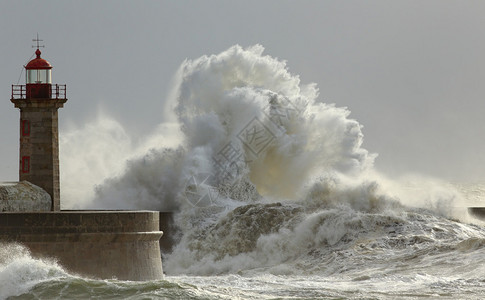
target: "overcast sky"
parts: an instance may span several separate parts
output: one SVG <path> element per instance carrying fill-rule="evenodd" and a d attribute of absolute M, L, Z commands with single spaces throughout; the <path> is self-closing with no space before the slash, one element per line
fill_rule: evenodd
<path fill-rule="evenodd" d="M 485 1 L 283 1 L 119 1 L 14 1 L 0 0 L 0 51 L 1 55 L 0 82 L 0 135 L 0 181 L 18 181 L 18 126 L 19 112 L 10 101 L 11 85 L 17 83 L 23 67 L 33 55 L 32 40 L 38 32 L 45 45 L 42 56 L 53 65 L 53 83 L 67 84 L 68 103 L 60 111 L 60 133 L 94 120 L 100 110 L 121 123 L 134 140 L 148 133 L 164 120 L 164 102 L 170 89 L 171 79 L 183 59 L 218 53 L 237 43 L 244 47 L 256 44 L 264 45 L 266 54 L 286 61 L 291 73 L 300 75 L 302 83 L 314 82 L 320 87 L 320 100 L 349 108 L 352 117 L 364 126 L 364 148 L 379 155 L 375 164 L 382 172 L 395 176 L 410 172 L 433 176 L 455 181 L 485 181 Z M 19 83 L 26 81 L 23 73 Z"/>

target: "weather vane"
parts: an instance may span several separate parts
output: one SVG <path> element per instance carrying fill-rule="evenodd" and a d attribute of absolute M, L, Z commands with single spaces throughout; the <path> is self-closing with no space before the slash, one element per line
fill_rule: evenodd
<path fill-rule="evenodd" d="M 39 36 L 37 32 L 37 38 L 32 40 L 34 43 L 35 41 L 37 45 L 36 46 L 34 45 L 33 44 L 32 48 L 37 47 L 38 50 L 41 46 L 43 48 L 46 46 L 44 45 L 39 45 L 39 41 L 40 42 L 44 40 L 39 39 Z"/>

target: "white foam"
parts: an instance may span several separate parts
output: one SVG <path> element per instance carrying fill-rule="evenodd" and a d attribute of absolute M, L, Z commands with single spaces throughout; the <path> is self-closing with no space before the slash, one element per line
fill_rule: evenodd
<path fill-rule="evenodd" d="M 32 258 L 28 250 L 24 247 L 18 244 L 6 243 L 0 243 L 0 299 L 5 299 L 9 297 L 20 295 L 27 292 L 33 287 L 41 282 L 51 280 L 56 278 L 68 276 L 64 270 L 53 261 L 41 260 Z"/>
<path fill-rule="evenodd" d="M 387 247 L 420 247 L 430 241 L 443 242 L 432 231 L 433 222 L 442 221 L 450 231 L 456 230 L 464 240 L 481 234 L 473 229 L 469 233 L 439 218 L 450 215 L 450 207 L 462 197 L 453 189 L 435 182 L 418 179 L 421 192 L 409 191 L 403 182 L 386 179 L 372 168 L 375 156 L 362 147 L 363 138 L 362 125 L 348 117 L 351 111 L 321 101 L 316 84 L 302 84 L 298 75 L 291 74 L 285 62 L 263 54 L 264 47 L 257 45 L 249 48 L 234 46 L 218 54 L 184 61 L 175 76 L 173 89 L 166 106 L 174 110 L 165 116 L 171 123 L 160 128 L 180 128 L 176 135 L 169 138 L 173 143 L 166 143 L 167 130 L 160 130 L 152 134 L 146 143 L 135 145 L 119 123 L 104 120 L 68 135 L 61 149 L 70 149 L 67 160 L 83 164 L 67 171 L 64 176 L 65 188 L 76 187 L 85 192 L 83 196 L 91 199 L 79 205 L 115 209 L 119 208 L 165 210 L 179 210 L 176 221 L 182 235 L 175 251 L 164 260 L 164 271 L 175 274 L 215 274 L 263 270 L 280 274 L 313 272 L 317 274 L 341 273 L 344 268 L 332 251 L 342 250 L 339 255 L 350 255 L 352 247 L 363 247 L 371 253 L 373 245 L 382 251 Z M 439 213 L 418 212 L 408 209 L 406 205 L 431 209 Z M 410 233 L 394 238 L 387 238 L 394 232 L 400 232 L 405 227 Z M 395 257 L 410 254 L 400 248 Z M 233 176 L 228 176 L 217 167 L 218 163 Z M 453 239 L 445 233 L 443 239 L 451 244 Z M 348 263 L 357 270 L 359 261 Z M 281 201 L 281 206 L 266 205 Z M 73 181 L 81 175 L 86 179 Z M 82 194 L 72 188 L 73 194 Z"/>

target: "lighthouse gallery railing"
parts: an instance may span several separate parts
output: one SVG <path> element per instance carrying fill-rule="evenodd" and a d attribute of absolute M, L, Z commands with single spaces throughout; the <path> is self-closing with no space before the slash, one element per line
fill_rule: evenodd
<path fill-rule="evenodd" d="M 66 99 L 66 85 L 64 84 L 52 84 L 51 87 L 51 99 Z M 26 99 L 27 94 L 26 91 L 26 85 L 12 85 L 12 90 L 11 99 Z"/>

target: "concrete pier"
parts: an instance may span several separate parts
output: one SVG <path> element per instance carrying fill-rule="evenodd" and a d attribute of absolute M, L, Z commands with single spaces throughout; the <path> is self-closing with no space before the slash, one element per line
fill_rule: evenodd
<path fill-rule="evenodd" d="M 0 241 L 18 242 L 28 247 L 34 257 L 48 257 L 56 259 L 67 271 L 89 277 L 107 279 L 114 278 L 134 281 L 163 279 L 163 273 L 159 241 L 163 234 L 159 229 L 159 212 L 151 211 L 60 211 L 58 212 L 3 212 L 0 216 Z"/>

